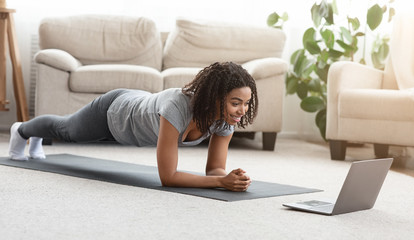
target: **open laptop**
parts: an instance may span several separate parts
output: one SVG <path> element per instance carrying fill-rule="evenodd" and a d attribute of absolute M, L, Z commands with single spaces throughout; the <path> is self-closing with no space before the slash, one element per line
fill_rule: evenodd
<path fill-rule="evenodd" d="M 367 160 L 353 162 L 337 199 L 336 202 L 313 200 L 301 202 L 283 204 L 283 206 L 298 210 L 327 215 L 334 215 L 369 209 L 373 207 L 389 169 L 390 169 L 393 159 L 391 158 Z"/>

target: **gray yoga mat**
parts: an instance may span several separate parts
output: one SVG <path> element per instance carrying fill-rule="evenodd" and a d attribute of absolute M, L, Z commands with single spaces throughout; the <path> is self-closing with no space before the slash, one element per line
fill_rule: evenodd
<path fill-rule="evenodd" d="M 28 161 L 17 161 L 11 160 L 7 157 L 0 157 L 0 164 L 9 166 L 55 173 L 77 177 L 114 183 L 133 186 L 185 194 L 225 201 L 235 201 L 278 196 L 285 195 L 308 193 L 317 192 L 322 190 L 294 186 L 260 181 L 252 181 L 251 185 L 246 192 L 232 192 L 224 189 L 184 188 L 162 187 L 159 179 L 157 167 L 101 159 L 67 154 L 56 154 L 54 155 L 47 155 L 46 159 L 31 159 Z"/>

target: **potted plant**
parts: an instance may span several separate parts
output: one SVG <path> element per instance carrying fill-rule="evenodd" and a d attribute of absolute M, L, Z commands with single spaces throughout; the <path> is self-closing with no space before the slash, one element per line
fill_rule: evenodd
<path fill-rule="evenodd" d="M 357 61 L 354 56 L 359 50 L 359 41 L 363 40 L 362 56 L 359 62 L 366 65 L 365 55 L 367 42 L 367 33 L 375 34 L 375 31 L 383 21 L 384 15 L 388 14 L 388 22 L 390 22 L 395 13 L 392 4 L 395 0 L 390 0 L 387 4 L 381 7 L 377 4 L 372 5 L 367 11 L 366 20 L 366 24 L 362 25 L 360 21 L 357 17 L 352 18 L 347 15 L 345 27 L 336 23 L 335 15 L 338 15 L 338 9 L 335 1 L 322 0 L 319 4 L 315 3 L 311 9 L 311 13 L 313 25 L 304 32 L 302 40 L 303 47 L 295 51 L 290 58 L 291 68 L 287 74 L 286 83 L 286 94 L 296 94 L 301 100 L 300 107 L 307 112 L 316 112 L 315 123 L 318 128 L 323 139 L 325 139 L 326 124 L 327 86 L 327 77 L 329 69 L 332 63 L 341 60 Z M 374 67 L 379 68 L 383 68 L 385 59 L 388 54 L 388 44 L 389 38 L 385 35 L 381 35 L 377 33 L 371 52 L 371 57 Z M 287 21 L 287 15 L 283 18 L 273 12 L 268 18 L 268 26 L 277 27 L 283 25 L 283 21 Z"/>

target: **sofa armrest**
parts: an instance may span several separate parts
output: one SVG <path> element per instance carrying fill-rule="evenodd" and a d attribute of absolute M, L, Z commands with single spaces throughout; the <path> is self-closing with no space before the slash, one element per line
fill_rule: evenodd
<path fill-rule="evenodd" d="M 340 61 L 332 64 L 329 70 L 328 77 L 328 92 L 335 92 L 337 93 L 341 90 L 348 88 L 371 89 L 382 89 L 383 71 L 364 65 L 354 62 L 344 61 Z"/>
<path fill-rule="evenodd" d="M 252 76 L 255 80 L 264 79 L 273 76 L 278 75 L 282 75 L 286 73 L 288 69 L 288 64 L 283 60 L 279 58 L 261 58 L 263 59 L 258 59 L 247 62 L 242 65 Z"/>
<path fill-rule="evenodd" d="M 338 100 L 340 92 L 346 89 L 381 89 L 383 84 L 384 72 L 355 62 L 345 61 L 332 63 L 328 73 L 327 96 L 327 119 L 326 138 L 330 140 L 334 140 L 338 138 L 338 122 L 339 114 L 338 110 L 339 104 Z"/>
<path fill-rule="evenodd" d="M 81 62 L 68 53 L 62 50 L 54 49 L 46 49 L 38 52 L 34 57 L 35 61 L 38 63 L 44 64 L 64 71 L 71 72 L 75 70 L 79 67 L 82 66 Z"/>

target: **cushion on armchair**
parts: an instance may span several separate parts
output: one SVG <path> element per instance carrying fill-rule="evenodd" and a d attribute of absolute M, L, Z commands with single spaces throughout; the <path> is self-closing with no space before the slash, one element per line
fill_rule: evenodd
<path fill-rule="evenodd" d="M 265 27 L 257 27 L 237 24 L 207 21 L 193 21 L 180 18 L 176 20 L 176 27 L 169 35 L 166 41 L 163 55 L 163 68 L 166 69 L 176 67 L 205 67 L 215 62 L 232 61 L 241 64 L 256 59 L 271 57 L 280 57 L 283 50 L 285 39 L 285 35 L 282 30 Z"/>

